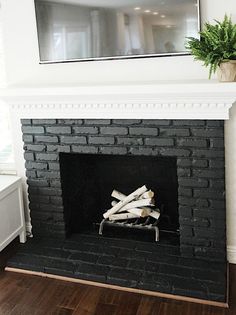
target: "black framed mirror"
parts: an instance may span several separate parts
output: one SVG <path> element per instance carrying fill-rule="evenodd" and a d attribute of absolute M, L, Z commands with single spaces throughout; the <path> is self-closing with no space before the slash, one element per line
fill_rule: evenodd
<path fill-rule="evenodd" d="M 199 37 L 198 33 L 200 21 L 200 7 L 199 0 L 35 0 L 35 6 L 40 56 L 40 62 L 43 63 L 113 59 L 150 57 L 188 54 L 185 48 L 186 36 Z"/>

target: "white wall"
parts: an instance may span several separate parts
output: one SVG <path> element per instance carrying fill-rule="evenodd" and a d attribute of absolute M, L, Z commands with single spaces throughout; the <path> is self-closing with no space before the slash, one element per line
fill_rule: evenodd
<path fill-rule="evenodd" d="M 101 61 L 61 64 L 43 65 L 39 65 L 38 45 L 33 0 L 2 0 L 4 19 L 4 28 L 7 70 L 7 81 L 9 85 L 27 85 L 50 84 L 60 85 L 64 83 L 73 85 L 77 84 L 102 82 L 113 83 L 118 82 L 167 80 L 190 79 L 206 79 L 208 76 L 208 71 L 200 65 L 201 63 L 192 61 L 192 56 L 137 59 L 131 60 Z M 201 0 L 201 9 L 202 21 L 217 19 L 222 19 L 225 12 L 232 14 L 234 20 L 236 20 L 236 7 L 235 0 Z"/>

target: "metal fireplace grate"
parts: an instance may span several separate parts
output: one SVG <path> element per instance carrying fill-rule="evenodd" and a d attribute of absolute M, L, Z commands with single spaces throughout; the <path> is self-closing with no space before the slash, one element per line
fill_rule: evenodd
<path fill-rule="evenodd" d="M 157 225 L 159 220 L 156 220 L 153 222 L 150 217 L 147 217 L 144 222 L 142 218 L 137 218 L 135 221 L 131 222 L 130 220 L 122 221 L 123 222 L 114 221 L 106 219 L 103 219 L 99 225 L 99 234 L 101 235 L 103 234 L 103 230 L 105 226 L 115 227 L 119 227 L 126 228 L 143 230 L 150 231 L 154 231 L 155 235 L 155 242 L 158 242 L 159 240 L 159 229 Z"/>

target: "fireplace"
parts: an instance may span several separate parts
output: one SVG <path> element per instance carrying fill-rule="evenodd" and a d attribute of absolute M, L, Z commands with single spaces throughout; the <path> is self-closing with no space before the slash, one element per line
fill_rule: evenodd
<path fill-rule="evenodd" d="M 155 206 L 161 209 L 161 216 L 158 225 L 162 232 L 174 232 L 178 233 L 179 228 L 178 207 L 177 160 L 173 157 L 163 157 L 123 155 L 91 154 L 60 153 L 59 155 L 63 202 L 66 234 L 68 235 L 93 228 L 100 223 L 103 218 L 103 214 L 106 210 L 111 208 L 111 193 L 114 187 L 119 191 L 126 193 L 127 195 L 144 184 L 154 192 Z"/>
<path fill-rule="evenodd" d="M 9 100 L 12 106 L 12 121 L 15 126 L 16 152 L 20 153 L 17 162 L 18 173 L 23 176 L 26 167 L 31 222 L 27 216 L 28 231 L 33 231 L 34 238 L 26 243 L 8 263 L 8 267 L 12 267 L 61 275 L 129 288 L 143 290 L 152 294 L 171 294 L 203 299 L 222 305 L 226 302 L 225 199 L 224 168 L 224 119 L 228 119 L 228 111 L 234 101 L 234 86 L 203 83 L 169 84 L 157 84 L 121 86 L 86 87 L 44 90 L 31 90 L 19 97 L 11 96 Z M 160 242 L 146 241 L 127 237 L 123 239 L 115 234 L 100 236 L 90 229 L 82 229 L 78 232 L 68 231 L 65 215 L 65 197 L 62 159 L 89 156 L 95 159 L 110 158 L 168 160 L 174 165 L 177 183 L 177 209 L 178 218 L 177 239 L 161 235 Z M 22 159 L 19 132 L 22 127 L 23 134 L 25 167 Z M 229 146 L 230 128 L 228 124 L 226 142 Z M 233 200 L 228 188 L 228 200 Z M 228 180 L 234 175 L 228 172 L 227 176 Z"/>
<path fill-rule="evenodd" d="M 106 173 L 110 173 L 115 164 L 118 173 L 120 160 L 124 166 L 123 173 L 130 164 L 144 165 L 148 160 L 152 167 L 155 160 L 157 165 L 166 161 L 170 163 L 169 169 L 176 168 L 170 175 L 166 171 L 166 181 L 169 176 L 169 183 L 164 183 L 165 179 L 162 174 L 162 182 L 158 188 L 159 179 L 155 179 L 155 175 L 159 177 L 159 173 L 163 173 L 163 168 L 156 170 L 152 179 L 148 179 L 144 169 L 140 169 L 141 174 L 156 190 L 160 189 L 161 198 L 165 199 L 164 203 L 169 204 L 168 197 L 169 192 L 161 193 L 167 186 L 172 190 L 170 199 L 175 203 L 167 207 L 175 210 L 175 230 L 179 229 L 181 251 L 184 255 L 206 258 L 221 261 L 225 261 L 225 223 L 224 170 L 224 130 L 222 121 L 186 120 L 79 120 L 32 120 L 23 120 L 23 133 L 26 164 L 29 189 L 29 196 L 32 222 L 34 235 L 52 235 L 64 238 L 67 230 L 66 222 L 77 219 L 72 210 L 79 207 L 79 197 L 76 198 L 73 205 L 67 206 L 72 202 L 75 191 L 79 194 L 80 184 L 79 179 L 98 178 L 100 165 L 106 168 Z M 108 196 L 113 188 L 109 185 L 102 192 L 94 196 L 82 204 L 82 209 L 89 206 L 96 214 L 96 221 L 102 219 L 101 211 L 108 207 Z M 121 188 L 128 192 L 137 186 L 137 179 L 139 186 L 143 184 L 138 172 L 125 181 L 117 176 L 117 182 L 110 183 L 121 185 Z M 61 170 L 63 175 L 64 201 L 63 207 L 60 166 L 61 159 Z M 72 227 L 67 229 L 69 233 L 75 229 L 74 224 L 79 228 L 80 223 L 73 222 Z M 65 213 L 66 223 L 63 216 L 65 208 L 69 214 Z M 107 181 L 111 181 L 112 177 L 107 174 Z M 99 210 L 95 206 L 96 202 L 100 203 Z M 105 199 L 97 201 L 104 194 Z M 104 163 L 109 156 L 110 162 Z M 90 159 L 89 167 L 85 163 Z M 171 188 L 170 181 L 175 187 Z M 71 189 L 71 185 L 78 188 Z M 178 196 L 175 195 L 178 188 Z M 66 163 L 67 158 L 71 160 Z M 115 171 L 111 174 L 115 176 Z M 104 186 L 99 183 L 99 187 Z M 82 163 L 83 167 L 78 166 Z"/>

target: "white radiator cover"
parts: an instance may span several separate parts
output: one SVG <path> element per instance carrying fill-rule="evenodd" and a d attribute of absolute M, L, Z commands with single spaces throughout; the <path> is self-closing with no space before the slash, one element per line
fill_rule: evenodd
<path fill-rule="evenodd" d="M 0 240 L 0 251 L 4 249 L 15 237 L 20 236 L 20 240 L 23 244 L 26 239 L 24 211 L 23 205 L 21 183 L 21 178 L 15 176 L 11 176 L 1 175 L 0 178 Z"/>

